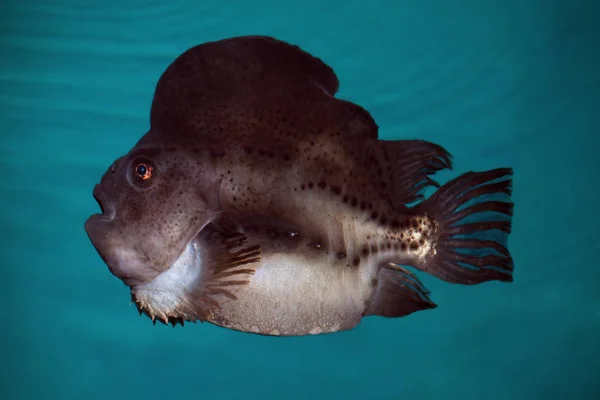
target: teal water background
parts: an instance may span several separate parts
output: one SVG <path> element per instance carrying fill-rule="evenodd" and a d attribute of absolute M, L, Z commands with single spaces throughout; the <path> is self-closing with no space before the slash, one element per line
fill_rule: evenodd
<path fill-rule="evenodd" d="M 289 1 L 225 1 L 140 0 L 0 1 L 0 213 L 2 228 L 0 397 L 4 399 L 480 399 L 600 399 L 600 289 L 598 184 L 600 111 L 600 3 L 596 1 L 507 0 Z M 111 162 L 129 149 L 148 128 L 149 105 L 158 76 L 175 57 L 194 44 L 244 34 L 267 34 L 298 44 L 334 67 L 342 83 L 339 97 L 356 102 L 372 112 L 384 139 L 420 138 L 438 142 L 454 154 L 455 171 L 439 175 L 443 181 L 462 172 L 508 166 L 515 168 L 514 195 L 516 206 L 510 246 L 517 264 L 513 284 L 489 283 L 473 287 L 448 284 L 419 273 L 440 308 L 399 319 L 366 318 L 354 331 L 305 338 L 272 338 L 234 332 L 206 324 L 174 328 L 154 325 L 130 306 L 128 289 L 107 270 L 83 231 L 83 221 L 98 209 L 90 191 Z"/>

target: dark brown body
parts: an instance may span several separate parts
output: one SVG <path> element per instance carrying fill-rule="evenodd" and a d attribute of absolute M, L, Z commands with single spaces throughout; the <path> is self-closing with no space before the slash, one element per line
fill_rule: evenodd
<path fill-rule="evenodd" d="M 151 114 L 151 130 L 106 174 L 98 191 L 101 203 L 117 192 L 121 196 L 113 216 L 93 217 L 85 228 L 111 270 L 128 284 L 140 309 L 167 322 L 199 319 L 240 330 L 270 335 L 299 335 L 351 329 L 366 315 L 400 316 L 434 306 L 415 275 L 390 263 L 411 265 L 452 282 L 475 283 L 493 279 L 511 280 L 512 262 L 503 242 L 477 238 L 462 242 L 467 248 L 495 250 L 502 255 L 487 254 L 474 273 L 458 264 L 462 256 L 441 258 L 457 240 L 458 231 L 448 224 L 470 214 L 456 211 L 462 203 L 492 192 L 510 196 L 510 181 L 500 181 L 468 195 L 468 190 L 511 175 L 508 169 L 463 176 L 440 190 L 440 194 L 413 208 L 407 206 L 421 199 L 422 189 L 434 183 L 428 175 L 450 166 L 449 154 L 439 146 L 423 141 L 379 141 L 377 126 L 369 114 L 359 106 L 333 97 L 339 85 L 331 68 L 293 46 L 265 37 L 244 37 L 200 45 L 183 54 L 165 71 L 157 86 Z M 509 233 L 512 202 L 480 202 L 475 211 L 498 212 L 509 219 L 477 223 L 462 234 L 493 230 Z M 130 174 L 132 160 L 149 159 L 159 177 L 149 184 L 123 186 L 121 173 Z M 483 261 L 505 270 L 484 268 Z M 147 241 L 135 243 L 143 231 Z M 473 265 L 474 256 L 462 257 Z M 131 226 L 139 233 L 132 240 Z"/>

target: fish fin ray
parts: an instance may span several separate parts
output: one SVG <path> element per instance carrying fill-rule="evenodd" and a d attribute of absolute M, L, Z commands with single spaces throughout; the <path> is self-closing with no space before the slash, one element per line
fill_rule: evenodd
<path fill-rule="evenodd" d="M 397 207 L 410 204 L 423 199 L 425 189 L 431 186 L 437 187 L 441 186 L 429 176 L 443 169 L 452 169 L 451 154 L 439 145 L 423 140 L 400 140 L 398 141 L 378 141 L 379 160 L 381 171 L 378 175 L 383 179 L 388 179 L 387 185 L 392 202 Z"/>
<path fill-rule="evenodd" d="M 223 300 L 237 300 L 237 290 L 248 285 L 257 265 L 261 258 L 261 246 L 256 244 L 249 244 L 245 235 L 237 230 L 235 220 L 225 213 L 221 213 L 217 218 L 210 222 L 203 228 L 195 239 L 201 243 L 202 250 L 200 254 L 201 260 L 200 264 L 201 272 L 198 278 L 194 281 L 180 293 L 174 293 L 167 290 L 168 294 L 178 299 L 176 305 L 165 311 L 160 302 L 160 292 L 166 290 L 161 288 L 141 288 L 132 289 L 132 299 L 140 312 L 146 314 L 153 320 L 168 324 L 199 321 L 203 322 L 213 318 L 214 313 L 219 311 Z M 147 294 L 155 291 L 154 295 Z"/>
<path fill-rule="evenodd" d="M 202 277 L 202 288 L 197 291 L 200 297 L 212 297 L 213 299 L 219 295 L 224 295 L 229 298 L 235 299 L 235 289 L 250 283 L 250 278 L 255 272 L 254 268 L 261 259 L 261 246 L 257 244 L 248 244 L 247 236 L 239 231 L 236 226 L 236 221 L 225 214 L 218 220 L 211 222 L 200 235 L 202 240 L 206 243 L 207 251 L 203 262 L 207 269 Z"/>
<path fill-rule="evenodd" d="M 499 168 L 483 172 L 472 172 L 466 173 L 445 184 L 428 199 L 414 207 L 416 214 L 430 217 L 437 225 L 434 235 L 432 248 L 426 256 L 413 266 L 449 282 L 464 284 L 474 284 L 494 280 L 509 282 L 513 280 L 514 261 L 507 247 L 508 237 L 512 228 L 513 203 L 511 199 L 513 170 L 509 168 Z"/>

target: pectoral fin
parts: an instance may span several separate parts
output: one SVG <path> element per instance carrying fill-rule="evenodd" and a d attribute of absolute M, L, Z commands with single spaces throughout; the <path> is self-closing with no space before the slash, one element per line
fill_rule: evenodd
<path fill-rule="evenodd" d="M 215 312 L 219 311 L 223 301 L 234 300 L 239 289 L 248 285 L 261 256 L 261 246 L 257 244 L 249 244 L 245 235 L 235 229 L 235 221 L 222 214 L 220 217 L 207 225 L 201 231 L 188 245 L 180 257 L 169 269 L 147 284 L 136 286 L 131 289 L 132 299 L 140 312 L 149 316 L 152 320 L 175 325 L 179 323 L 211 320 Z"/>

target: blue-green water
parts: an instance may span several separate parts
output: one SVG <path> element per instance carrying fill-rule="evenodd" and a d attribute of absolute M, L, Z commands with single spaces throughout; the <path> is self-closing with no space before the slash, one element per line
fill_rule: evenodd
<path fill-rule="evenodd" d="M 592 1 L 511 0 L 317 1 L 227 1 L 137 0 L 27 1 L 3 0 L 0 4 L 0 174 L 2 238 L 0 397 L 7 399 L 449 399 L 600 399 L 600 285 L 597 180 L 600 119 L 600 3 Z M 85 218 L 98 209 L 90 191 L 113 159 L 126 152 L 148 128 L 149 107 L 156 81 L 166 66 L 184 50 L 198 43 L 243 34 L 267 34 L 298 44 L 333 66 L 341 80 L 340 97 L 360 103 L 374 115 L 384 138 L 424 138 L 445 146 L 455 155 L 455 172 L 440 175 L 443 180 L 466 171 L 508 166 L 514 167 L 515 220 L 510 245 L 517 265 L 513 284 L 489 283 L 471 287 L 448 284 L 419 273 L 440 308 L 393 320 L 368 318 L 354 330 L 333 335 L 299 338 L 268 338 L 225 330 L 208 324 L 174 328 L 153 325 L 130 305 L 128 289 L 106 269 L 82 230 Z"/>

